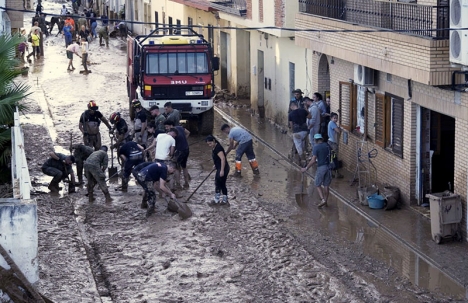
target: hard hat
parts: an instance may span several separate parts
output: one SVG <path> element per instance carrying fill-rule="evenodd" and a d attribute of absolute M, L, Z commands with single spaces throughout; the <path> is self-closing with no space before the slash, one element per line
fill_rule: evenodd
<path fill-rule="evenodd" d="M 109 120 L 112 124 L 113 124 L 117 123 L 120 119 L 120 114 L 119 112 L 115 112 L 111 114 Z"/>
<path fill-rule="evenodd" d="M 141 103 L 138 99 L 134 99 L 133 101 L 132 99 L 132 107 L 135 108 L 141 107 Z"/>
<path fill-rule="evenodd" d="M 97 103 L 93 100 L 91 100 L 88 104 L 88 109 L 94 110 L 98 110 L 98 108 Z"/>

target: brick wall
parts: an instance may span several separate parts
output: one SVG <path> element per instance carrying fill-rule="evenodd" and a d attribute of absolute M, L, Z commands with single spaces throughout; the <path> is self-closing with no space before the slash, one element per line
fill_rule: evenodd
<path fill-rule="evenodd" d="M 417 125 L 418 105 L 455 118 L 455 151 L 454 192 L 462 196 L 463 212 L 463 231 L 466 231 L 467 184 L 468 156 L 468 119 L 468 93 L 457 93 L 418 83 L 413 84 L 413 98 L 408 101 L 408 92 L 407 79 L 392 75 L 391 80 L 387 82 L 387 73 L 379 72 L 377 78 L 378 85 L 374 90 L 381 93 L 387 92 L 405 99 L 404 104 L 404 121 L 403 158 L 393 154 L 390 150 L 384 149 L 374 144 L 375 136 L 375 94 L 368 92 L 368 109 L 367 113 L 368 145 L 369 150 L 375 148 L 379 151 L 377 157 L 372 160 L 377 170 L 377 183 L 391 185 L 400 188 L 402 194 L 403 202 L 407 204 L 414 202 L 416 195 L 416 184 L 417 164 L 416 152 L 417 148 Z M 330 70 L 331 111 L 337 112 L 339 108 L 339 81 L 346 82 L 354 77 L 354 64 L 344 60 L 334 58 L 334 64 L 329 64 Z M 360 139 L 349 132 L 347 146 L 340 139 L 340 148 L 339 157 L 343 162 L 344 168 L 350 172 L 354 172 L 357 162 L 357 143 Z M 311 74 L 313 91 L 319 89 L 319 79 L 323 76 L 319 67 L 320 58 L 326 55 L 315 53 L 312 58 Z M 327 55 L 329 63 L 331 57 Z"/>
<path fill-rule="evenodd" d="M 277 27 L 281 27 L 284 25 L 285 13 L 285 5 L 284 1 L 286 0 L 275 0 L 275 26 Z"/>
<path fill-rule="evenodd" d="M 252 18 L 252 0 L 246 0 L 246 18 L 251 20 Z"/>
<path fill-rule="evenodd" d="M 450 67 L 449 58 L 449 40 L 435 40 L 390 32 L 380 33 L 360 33 L 356 32 L 342 33 L 312 32 L 295 32 L 296 44 L 341 59 L 351 61 L 372 68 L 410 79 L 417 82 L 430 85 L 450 85 L 452 71 L 457 69 Z M 368 28 L 351 24 L 337 20 L 318 17 L 311 15 L 299 13 L 296 17 L 296 27 L 300 29 L 335 30 L 368 30 Z"/>

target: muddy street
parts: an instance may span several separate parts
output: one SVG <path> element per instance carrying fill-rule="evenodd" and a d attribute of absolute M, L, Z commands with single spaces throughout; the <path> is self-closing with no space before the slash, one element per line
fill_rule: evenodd
<path fill-rule="evenodd" d="M 348 237 L 342 237 L 345 224 L 339 225 L 340 221 L 357 220 L 346 207 L 333 200 L 328 208 L 320 211 L 314 206 L 317 198 L 308 178 L 305 187 L 301 189 L 301 173 L 286 160 L 257 140 L 254 146 L 260 165 L 260 176 L 254 176 L 245 159 L 242 179 L 229 177 L 227 183 L 230 206 L 213 208 L 206 205 L 214 195 L 213 176 L 209 177 L 188 203 L 194 214 L 190 219 L 182 221 L 177 214 L 168 211 L 166 200 L 158 198 L 155 213 L 147 219 L 140 205 L 142 190 L 132 180 L 127 193 L 118 192 L 119 183 L 109 183 L 113 202 L 106 204 L 102 192 L 96 191 L 96 202 L 89 204 L 85 187 L 77 188 L 77 193 L 69 194 L 64 189 L 56 197 L 48 194 L 47 186 L 50 179 L 39 170 L 51 151 L 68 153 L 71 136 L 74 143 L 82 143 L 77 121 L 90 100 L 95 100 L 105 117 L 118 110 L 129 123 L 126 84 L 126 41 L 110 39 L 110 48 L 100 47 L 95 40 L 90 45 L 91 74 L 81 75 L 77 63 L 75 72 L 68 71 L 63 37 L 54 35 L 46 38 L 44 58 L 30 64 L 30 74 L 22 79 L 30 84 L 34 93 L 26 100 L 29 110 L 22 118 L 31 177 L 38 205 L 40 291 L 55 302 L 450 302 L 451 298 L 413 285 L 393 268 L 369 253 L 374 249 L 359 241 L 359 235 L 378 231 L 360 221 L 348 229 Z M 183 202 L 212 170 L 211 151 L 201 136 L 193 135 L 189 137 L 190 146 L 189 171 L 192 178 L 189 189 L 176 192 Z M 218 128 L 227 121 L 217 112 L 213 133 L 226 148 L 228 141 Z M 105 127 L 101 126 L 103 144 L 111 144 Z M 44 2 L 46 10 L 58 10 L 60 4 Z M 308 192 L 302 200 L 296 200 L 297 193 Z M 234 156 L 231 152 L 228 159 L 233 169 Z M 265 132 L 265 139 L 275 135 Z"/>

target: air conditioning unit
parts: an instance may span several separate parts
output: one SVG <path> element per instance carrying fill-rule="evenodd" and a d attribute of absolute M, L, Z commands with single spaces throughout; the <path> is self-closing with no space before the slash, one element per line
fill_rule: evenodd
<path fill-rule="evenodd" d="M 374 70 L 370 68 L 361 65 L 355 64 L 354 71 L 354 83 L 365 86 L 373 86 L 374 84 Z"/>
<path fill-rule="evenodd" d="M 450 29 L 451 27 L 450 35 L 450 62 L 466 66 L 468 66 L 468 30 L 459 30 L 468 27 L 468 0 L 451 0 L 450 7 Z"/>

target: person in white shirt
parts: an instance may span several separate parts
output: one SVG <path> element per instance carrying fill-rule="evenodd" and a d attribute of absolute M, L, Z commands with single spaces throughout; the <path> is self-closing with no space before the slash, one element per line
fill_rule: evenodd
<path fill-rule="evenodd" d="M 73 54 L 75 54 L 80 57 L 81 57 L 79 53 L 80 49 L 80 46 L 75 42 L 68 46 L 66 50 L 67 56 L 67 57 L 69 60 L 69 64 L 67 70 L 70 71 L 75 70 L 75 68 L 73 66 Z"/>
<path fill-rule="evenodd" d="M 81 46 L 82 60 L 82 64 L 85 70 L 84 69 L 83 74 L 88 74 L 89 72 L 87 67 L 88 53 L 88 43 L 86 39 L 87 38 L 82 38 L 81 41 Z"/>
<path fill-rule="evenodd" d="M 156 145 L 155 154 L 155 162 L 163 162 L 171 159 L 174 154 L 175 150 L 175 140 L 171 133 L 174 133 L 177 137 L 178 132 L 175 128 L 171 128 L 168 133 L 162 133 L 158 135 L 151 145 L 145 151 L 151 150 Z"/>
<path fill-rule="evenodd" d="M 64 4 L 61 9 L 60 15 L 61 14 L 63 16 L 67 14 L 68 12 L 68 10 L 65 6 Z"/>

